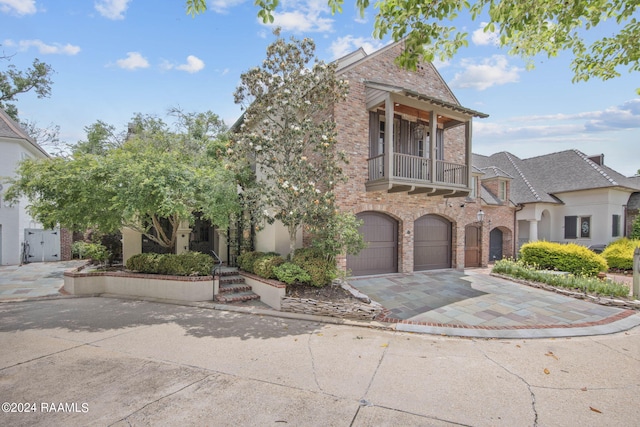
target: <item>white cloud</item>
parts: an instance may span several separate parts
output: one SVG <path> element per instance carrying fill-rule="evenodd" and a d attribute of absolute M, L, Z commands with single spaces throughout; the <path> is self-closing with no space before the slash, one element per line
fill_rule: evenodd
<path fill-rule="evenodd" d="M 287 2 L 282 4 L 282 12 L 273 12 L 274 19 L 274 23 L 270 24 L 262 24 L 269 27 L 281 27 L 284 31 L 301 32 L 331 32 L 333 28 L 334 19 L 321 16 L 324 15 L 330 15 L 330 10 L 325 0 L 309 0 L 295 1 Z M 261 18 L 259 21 L 262 25 Z"/>
<path fill-rule="evenodd" d="M 146 58 L 145 58 L 138 52 L 128 52 L 126 58 L 117 60 L 116 63 L 118 67 L 129 70 L 134 70 L 140 68 L 149 68 L 149 63 Z"/>
<path fill-rule="evenodd" d="M 207 8 L 215 12 L 223 14 L 228 12 L 228 8 L 229 9 L 245 2 L 245 0 L 216 0 L 207 2 Z"/>
<path fill-rule="evenodd" d="M 124 13 L 128 7 L 128 3 L 132 0 L 98 0 L 94 5 L 96 10 L 104 17 L 113 20 L 120 20 L 124 19 Z"/>
<path fill-rule="evenodd" d="M 37 10 L 35 0 L 0 0 L 0 10 L 4 13 L 14 13 L 19 15 L 23 15 L 34 14 Z"/>
<path fill-rule="evenodd" d="M 480 63 L 475 63 L 470 60 L 462 60 L 460 65 L 464 68 L 464 72 L 456 73 L 450 84 L 451 87 L 462 88 L 474 88 L 481 91 L 493 86 L 518 82 L 520 73 L 524 69 L 509 65 L 507 58 L 503 55 L 493 55 L 492 57 L 483 59 Z"/>
<path fill-rule="evenodd" d="M 384 46 L 384 42 L 367 37 L 355 37 L 351 35 L 337 38 L 331 45 L 329 48 L 332 54 L 332 59 L 337 59 L 355 51 L 361 47 L 362 47 L 368 55 Z"/>
<path fill-rule="evenodd" d="M 175 68 L 190 73 L 195 73 L 202 70 L 205 66 L 204 62 L 200 59 L 193 55 L 188 55 L 186 64 L 179 65 Z"/>
<path fill-rule="evenodd" d="M 480 23 L 480 28 L 476 29 L 472 34 L 472 42 L 476 45 L 491 45 L 498 46 L 500 41 L 499 42 L 499 38 L 498 31 L 493 31 L 491 32 L 485 31 L 485 27 L 489 24 L 485 22 Z"/>
<path fill-rule="evenodd" d="M 17 46 L 20 51 L 25 51 L 32 47 L 38 48 L 39 53 L 44 54 L 54 54 L 75 55 L 80 52 L 81 47 L 69 44 L 63 45 L 59 43 L 47 44 L 37 38 L 33 40 L 21 40 L 16 43 L 12 40 L 5 40 L 3 44 L 10 47 Z"/>

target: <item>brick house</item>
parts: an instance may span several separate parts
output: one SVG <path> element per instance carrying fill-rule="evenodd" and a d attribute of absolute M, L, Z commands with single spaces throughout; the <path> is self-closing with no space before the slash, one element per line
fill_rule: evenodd
<path fill-rule="evenodd" d="M 509 200 L 510 176 L 493 168 L 473 168 L 472 163 L 472 120 L 488 115 L 462 106 L 431 63 L 420 64 L 415 72 L 397 67 L 395 60 L 405 46 L 399 41 L 368 55 L 361 49 L 337 60 L 337 77 L 349 82 L 348 100 L 335 105 L 329 113 L 336 122 L 339 149 L 347 153 L 350 162 L 343 169 L 349 180 L 336 188 L 336 203 L 341 210 L 353 213 L 364 222 L 361 230 L 370 245 L 358 255 L 338 258 L 338 267 L 352 271 L 353 276 L 452 268 L 486 266 L 489 261 L 490 236 L 494 234 L 496 255 L 511 257 L 514 253 L 514 206 Z M 255 250 L 288 253 L 288 237 L 285 229 L 277 223 L 265 226 L 256 234 Z M 298 240 L 300 246 L 304 240 L 302 234 Z M 491 235 L 489 226 L 496 231 Z"/>

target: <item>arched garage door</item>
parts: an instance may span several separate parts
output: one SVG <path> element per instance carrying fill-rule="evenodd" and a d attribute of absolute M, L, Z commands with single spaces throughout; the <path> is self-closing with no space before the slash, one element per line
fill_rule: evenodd
<path fill-rule="evenodd" d="M 426 215 L 416 220 L 414 224 L 414 271 L 448 268 L 451 268 L 451 223 L 444 218 L 434 215 Z"/>
<path fill-rule="evenodd" d="M 355 256 L 347 255 L 347 266 L 353 276 L 358 276 L 391 273 L 395 273 L 398 271 L 397 264 L 398 255 L 397 251 L 398 245 L 398 225 L 396 221 L 387 215 L 376 212 L 364 212 L 356 215 L 358 219 L 363 220 L 363 225 L 359 229 L 368 245 L 365 249 Z"/>

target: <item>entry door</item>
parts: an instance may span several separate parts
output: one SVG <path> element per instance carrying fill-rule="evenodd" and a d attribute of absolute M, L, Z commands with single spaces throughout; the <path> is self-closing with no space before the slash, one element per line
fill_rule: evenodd
<path fill-rule="evenodd" d="M 414 222 L 414 271 L 449 268 L 451 267 L 451 223 L 447 220 L 436 215 L 425 215 Z"/>
<path fill-rule="evenodd" d="M 490 231 L 490 252 L 489 254 L 491 262 L 502 259 L 503 257 L 503 234 L 501 230 L 497 228 Z"/>
<path fill-rule="evenodd" d="M 25 229 L 25 236 L 24 240 L 26 245 L 26 262 L 43 262 L 60 261 L 60 236 L 58 230 Z"/>
<path fill-rule="evenodd" d="M 465 226 L 465 267 L 480 267 L 481 265 L 480 255 L 481 241 L 481 235 L 480 228 L 472 225 Z"/>
<path fill-rule="evenodd" d="M 359 276 L 390 273 L 396 273 L 398 270 L 397 264 L 398 254 L 397 250 L 398 246 L 398 225 L 396 221 L 387 215 L 376 212 L 365 212 L 357 214 L 357 218 L 363 221 L 363 225 L 359 229 L 368 245 L 367 248 L 363 249 L 358 255 L 347 255 L 347 267 L 354 276 Z"/>

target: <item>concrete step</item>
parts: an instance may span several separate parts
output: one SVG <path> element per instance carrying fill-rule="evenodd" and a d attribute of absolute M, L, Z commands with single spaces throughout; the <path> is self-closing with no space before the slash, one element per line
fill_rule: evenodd
<path fill-rule="evenodd" d="M 223 303 L 233 303 L 244 302 L 254 300 L 259 300 L 260 296 L 256 294 L 251 291 L 226 294 L 228 293 L 223 294 L 221 293 L 216 296 L 216 301 Z"/>
<path fill-rule="evenodd" d="M 241 284 L 245 283 L 245 280 L 243 276 L 237 275 L 229 275 L 225 276 L 220 276 L 219 281 L 220 285 L 225 284 Z"/>
<path fill-rule="evenodd" d="M 219 288 L 219 293 L 223 293 L 228 294 L 235 293 L 252 291 L 251 286 L 244 283 L 245 282 L 239 283 L 224 283 L 223 284 L 221 280 Z"/>

